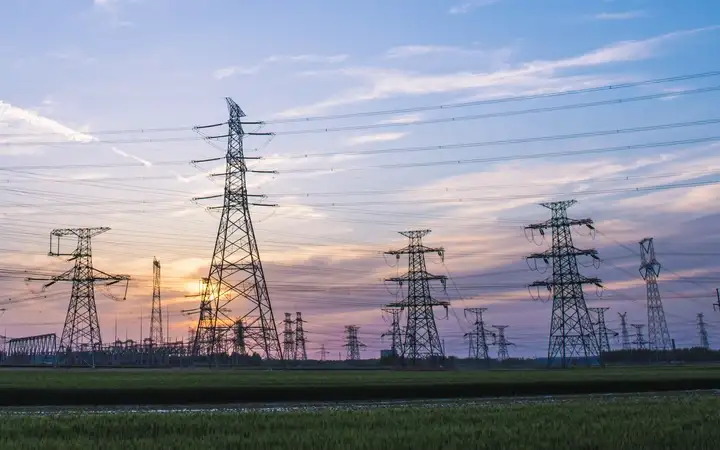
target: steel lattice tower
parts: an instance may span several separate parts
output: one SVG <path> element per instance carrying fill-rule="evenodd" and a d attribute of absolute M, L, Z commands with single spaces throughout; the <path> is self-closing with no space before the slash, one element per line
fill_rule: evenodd
<path fill-rule="evenodd" d="M 320 360 L 322 361 L 326 361 L 326 357 L 330 354 L 328 353 L 330 352 L 326 351 L 325 346 L 323 343 L 319 352 L 320 354 Z"/>
<path fill-rule="evenodd" d="M 641 350 L 646 349 L 646 342 L 643 333 L 644 324 L 631 324 L 632 327 L 635 328 L 635 339 L 633 342 L 636 348 Z"/>
<path fill-rule="evenodd" d="M 697 324 L 699 333 L 700 343 L 700 347 L 707 350 L 710 348 L 708 337 L 708 334 L 706 329 L 706 325 L 704 321 L 704 314 L 700 312 L 697 316 Z"/>
<path fill-rule="evenodd" d="M 106 227 L 94 228 L 53 229 L 50 235 L 50 247 L 49 256 L 69 256 L 68 261 L 74 261 L 74 267 L 63 273 L 48 279 L 36 278 L 28 278 L 29 281 L 50 281 L 43 286 L 43 290 L 59 281 L 72 282 L 71 297 L 59 346 L 59 352 L 73 352 L 91 350 L 93 360 L 89 362 L 94 366 L 94 351 L 102 345 L 102 340 L 95 298 L 95 283 L 104 281 L 107 286 L 123 281 L 129 282 L 130 277 L 126 275 L 112 275 L 93 267 L 91 238 L 111 230 Z M 76 248 L 70 253 L 64 253 L 60 251 L 60 239 L 66 236 L 75 236 L 77 240 Z M 53 243 L 57 244 L 54 249 Z"/>
<path fill-rule="evenodd" d="M 295 327 L 295 347 L 294 360 L 307 360 L 306 342 L 303 325 L 304 321 L 302 318 L 301 312 L 296 312 Z"/>
<path fill-rule="evenodd" d="M 632 349 L 626 320 L 627 312 L 622 313 L 618 313 L 621 321 L 621 327 L 622 349 L 625 350 L 630 350 Z"/>
<path fill-rule="evenodd" d="M 572 358 L 586 358 L 589 365 L 591 357 L 599 356 L 600 350 L 584 297 L 583 284 L 594 284 L 601 287 L 601 279 L 584 277 L 578 270 L 577 256 L 589 256 L 598 260 L 597 251 L 593 249 L 582 250 L 574 247 L 571 231 L 572 226 L 583 225 L 593 230 L 593 221 L 589 219 L 571 219 L 567 217 L 567 208 L 575 204 L 575 200 L 543 203 L 540 205 L 551 210 L 551 219 L 545 222 L 526 226 L 526 230 L 538 230 L 543 236 L 546 229 L 552 230 L 552 246 L 547 252 L 532 254 L 527 259 L 541 259 L 548 263 L 552 260 L 552 276 L 545 280 L 532 283 L 530 287 L 545 287 L 552 292 L 553 298 L 552 315 L 548 349 L 548 366 L 552 365 L 559 356 L 561 367 L 567 367 Z"/>
<path fill-rule="evenodd" d="M 487 339 L 486 340 L 488 334 L 493 335 L 485 329 L 482 313 L 483 314 L 488 308 L 464 308 L 464 314 L 470 313 L 475 315 L 474 328 L 471 332 L 463 334 L 464 336 L 469 342 L 469 358 L 480 360 L 488 360 L 489 358 Z"/>
<path fill-rule="evenodd" d="M 594 323 L 601 352 L 610 352 L 611 350 L 610 341 L 609 336 L 617 337 L 618 333 L 608 329 L 606 325 L 604 312 L 610 309 L 609 307 L 592 307 L 587 310 L 596 314 L 597 319 Z"/>
<path fill-rule="evenodd" d="M 646 238 L 639 242 L 641 249 L 641 265 L 639 270 L 643 278 L 646 282 L 647 296 L 648 332 L 648 348 L 651 350 L 661 350 L 665 351 L 671 349 L 672 345 L 665 317 L 659 289 L 657 282 L 661 267 L 660 263 L 656 260 L 653 241 L 653 238 Z"/>
<path fill-rule="evenodd" d="M 437 253 L 444 261 L 444 248 L 429 248 L 422 244 L 422 238 L 431 232 L 431 230 L 418 230 L 399 233 L 409 239 L 409 245 L 401 249 L 384 252 L 389 255 L 395 255 L 398 260 L 402 254 L 408 254 L 408 272 L 404 275 L 385 280 L 399 283 L 401 287 L 404 282 L 408 283 L 407 298 L 403 301 L 386 305 L 393 308 L 407 309 L 407 322 L 404 332 L 404 340 L 402 344 L 402 358 L 414 362 L 421 359 L 444 358 L 444 354 L 434 317 L 433 307 L 442 306 L 447 310 L 449 303 L 445 301 L 438 301 L 432 298 L 429 282 L 437 279 L 445 286 L 447 276 L 433 275 L 426 271 L 425 253 Z"/>
<path fill-rule="evenodd" d="M 224 202 L 213 255 L 209 271 L 206 299 L 212 308 L 201 308 L 193 354 L 199 354 L 204 346 L 206 352 L 219 353 L 226 351 L 228 330 L 237 330 L 237 323 L 241 324 L 243 344 L 234 344 L 244 350 L 261 353 L 266 359 L 282 359 L 282 352 L 250 213 L 250 206 L 275 206 L 258 203 L 250 203 L 247 198 L 260 196 L 247 194 L 246 172 L 269 172 L 248 170 L 246 164 L 247 157 L 243 154 L 243 136 L 248 135 L 268 135 L 272 133 L 245 133 L 242 126 L 245 114 L 231 98 L 225 98 L 229 110 L 228 131 L 227 136 L 215 136 L 228 138 L 225 173 Z M 244 314 L 235 318 L 229 317 L 230 305 L 245 308 Z"/>
<path fill-rule="evenodd" d="M 508 346 L 514 346 L 515 344 L 511 342 L 507 341 L 505 334 L 505 329 L 509 327 L 508 325 L 492 325 L 492 327 L 498 330 L 497 334 L 493 334 L 494 340 L 494 345 L 497 345 L 498 349 L 498 361 L 502 361 L 509 358 Z"/>
<path fill-rule="evenodd" d="M 153 290 L 151 316 L 150 329 L 150 338 L 152 343 L 159 345 L 164 343 L 163 332 L 163 325 L 161 299 L 160 293 L 161 273 L 161 269 L 160 262 L 154 258 L 153 261 Z"/>
<path fill-rule="evenodd" d="M 343 346 L 347 348 L 347 360 L 360 360 L 360 348 L 366 346 L 358 340 L 358 333 L 359 327 L 354 325 L 349 325 L 345 327 L 346 333 L 346 344 Z"/>
<path fill-rule="evenodd" d="M 714 303 L 713 306 L 713 311 L 720 310 L 720 288 L 716 288 L 717 303 Z"/>
<path fill-rule="evenodd" d="M 285 313 L 283 337 L 283 353 L 287 360 L 294 359 L 295 353 L 295 343 L 293 325 L 293 321 L 290 313 Z"/>
<path fill-rule="evenodd" d="M 402 333 L 400 325 L 400 321 L 401 309 L 397 308 L 383 308 L 382 311 L 391 315 L 391 328 L 387 331 L 381 334 L 381 339 L 390 336 L 391 338 L 391 351 L 396 358 L 402 354 Z"/>

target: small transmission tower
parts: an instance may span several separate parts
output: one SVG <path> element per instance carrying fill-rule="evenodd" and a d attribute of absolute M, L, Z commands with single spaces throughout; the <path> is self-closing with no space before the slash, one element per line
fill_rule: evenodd
<path fill-rule="evenodd" d="M 706 325 L 704 321 L 704 314 L 700 312 L 697 316 L 697 324 L 699 333 L 700 343 L 700 347 L 707 350 L 710 348 L 708 337 L 708 334 L 706 329 Z"/>
<path fill-rule="evenodd" d="M 644 324 L 630 324 L 635 330 L 635 339 L 633 343 L 635 346 L 635 348 L 641 350 L 646 349 L 646 342 L 643 333 Z"/>
<path fill-rule="evenodd" d="M 98 228 L 84 228 L 54 229 L 50 234 L 50 247 L 49 256 L 65 256 L 69 257 L 68 261 L 74 261 L 74 267 L 63 273 L 48 279 L 42 278 L 28 278 L 28 281 L 49 281 L 43 286 L 43 290 L 59 281 L 72 282 L 71 296 L 59 347 L 60 352 L 74 352 L 90 350 L 92 355 L 92 361 L 85 361 L 94 366 L 94 351 L 102 345 L 102 341 L 95 298 L 95 285 L 99 282 L 105 282 L 105 287 L 124 281 L 126 282 L 125 291 L 126 296 L 130 277 L 126 275 L 112 275 L 93 267 L 92 256 L 91 238 L 111 230 L 105 226 Z M 61 237 L 72 236 L 77 238 L 76 248 L 70 253 L 61 252 L 60 247 Z"/>
<path fill-rule="evenodd" d="M 296 312 L 295 327 L 295 347 L 294 360 L 307 360 L 306 341 L 304 331 L 304 321 L 302 318 L 301 312 Z"/>
<path fill-rule="evenodd" d="M 621 321 L 621 328 L 622 350 L 630 350 L 632 349 L 626 320 L 627 312 L 622 313 L 618 313 Z"/>
<path fill-rule="evenodd" d="M 643 278 L 646 282 L 647 296 L 648 332 L 648 346 L 650 350 L 661 350 L 666 351 L 672 349 L 672 344 L 666 321 L 657 280 L 661 267 L 660 263 L 656 259 L 653 241 L 653 238 L 646 238 L 639 242 L 641 249 L 641 265 L 639 270 Z"/>
<path fill-rule="evenodd" d="M 720 309 L 720 288 L 716 288 L 716 290 L 717 302 L 713 304 L 713 310 L 715 311 L 719 311 Z"/>
<path fill-rule="evenodd" d="M 493 325 L 491 326 L 499 331 L 492 336 L 495 338 L 494 345 L 497 345 L 498 349 L 498 361 L 503 361 L 509 358 L 508 346 L 514 346 L 515 344 L 511 342 L 507 341 L 505 334 L 505 329 L 509 327 L 508 325 Z"/>
<path fill-rule="evenodd" d="M 593 284 L 601 288 L 601 279 L 584 277 L 578 270 L 577 256 L 589 256 L 599 261 L 596 249 L 581 250 L 574 246 L 571 231 L 572 226 L 583 225 L 594 231 L 592 219 L 571 219 L 567 217 L 567 208 L 575 204 L 576 200 L 542 203 L 541 206 L 548 208 L 552 214 L 551 219 L 545 222 L 526 226 L 525 230 L 538 231 L 544 237 L 546 228 L 552 231 L 552 246 L 548 251 L 529 255 L 528 260 L 541 259 L 549 264 L 552 259 L 552 276 L 546 280 L 533 282 L 529 287 L 544 287 L 552 291 L 553 299 L 552 314 L 548 348 L 548 365 L 550 366 L 556 358 L 560 358 L 560 363 L 563 368 L 567 367 L 572 358 L 585 358 L 589 365 L 591 357 L 599 356 L 600 349 L 584 297 L 583 284 Z"/>
<path fill-rule="evenodd" d="M 597 318 L 594 323 L 598 341 L 600 345 L 600 349 L 601 353 L 606 353 L 611 351 L 610 342 L 610 336 L 617 337 L 618 333 L 608 329 L 606 325 L 604 312 L 610 309 L 608 307 L 595 307 L 587 309 L 595 314 Z"/>
<path fill-rule="evenodd" d="M 293 325 L 293 321 L 290 313 L 285 313 L 283 337 L 283 352 L 287 360 L 294 359 L 295 351 L 295 343 Z"/>
<path fill-rule="evenodd" d="M 160 345 L 164 343 L 163 332 L 163 323 L 160 291 L 161 275 L 161 269 L 160 262 L 155 258 L 153 258 L 153 289 L 151 315 L 150 328 L 150 341 L 156 345 Z"/>
<path fill-rule="evenodd" d="M 225 157 L 194 162 L 225 160 L 223 206 L 217 208 L 222 212 L 208 278 L 207 292 L 203 300 L 209 303 L 210 308 L 201 305 L 193 354 L 207 352 L 212 354 L 226 352 L 232 338 L 227 335 L 237 329 L 237 324 L 242 323 L 244 345 L 234 344 L 250 352 L 260 353 L 267 359 L 283 359 L 282 351 L 250 213 L 250 206 L 275 206 L 261 203 L 252 203 L 247 199 L 260 196 L 248 194 L 246 182 L 246 173 L 276 173 L 269 171 L 256 171 L 247 169 L 246 160 L 255 158 L 244 156 L 243 139 L 245 135 L 271 135 L 271 133 L 245 133 L 242 124 L 259 124 L 251 122 L 243 122 L 244 112 L 232 99 L 226 98 L 229 114 L 227 135 L 210 137 L 214 138 L 227 137 L 228 143 Z M 245 312 L 237 318 L 232 318 L 228 315 L 232 305 L 245 308 Z M 202 200 L 222 196 L 211 196 L 193 199 Z"/>
<path fill-rule="evenodd" d="M 431 232 L 431 229 L 399 232 L 410 240 L 408 245 L 401 249 L 384 252 L 389 255 L 395 255 L 398 260 L 402 254 L 408 254 L 408 272 L 404 275 L 385 280 L 399 283 L 401 289 L 403 283 L 407 282 L 408 286 L 407 296 L 404 301 L 387 305 L 392 308 L 407 309 L 407 324 L 404 331 L 404 340 L 402 344 L 402 359 L 408 359 L 413 363 L 421 359 L 444 358 L 444 354 L 434 317 L 433 307 L 442 306 L 447 310 L 449 303 L 445 301 L 438 301 L 432 298 L 429 282 L 436 280 L 441 282 L 445 288 L 447 276 L 433 275 L 426 271 L 425 253 L 437 253 L 444 261 L 444 249 L 427 247 L 423 245 L 422 238 Z"/>
<path fill-rule="evenodd" d="M 483 318 L 483 314 L 488 308 L 465 308 L 464 311 L 466 318 L 468 313 L 475 315 L 474 326 L 473 330 L 463 335 L 469 342 L 469 358 L 480 360 L 489 360 L 487 339 L 486 338 L 488 334 L 493 335 L 485 329 Z"/>
<path fill-rule="evenodd" d="M 382 311 L 391 315 L 391 329 L 381 334 L 381 339 L 389 336 L 391 339 L 391 352 L 396 358 L 402 354 L 402 336 L 400 322 L 401 309 L 397 308 L 383 308 Z"/>
<path fill-rule="evenodd" d="M 325 349 L 325 345 L 323 344 L 322 344 L 319 352 L 320 354 L 320 360 L 322 361 L 326 361 L 326 357 L 328 356 L 330 352 Z"/>
<path fill-rule="evenodd" d="M 346 344 L 343 346 L 347 348 L 347 360 L 360 360 L 360 348 L 366 346 L 358 340 L 358 333 L 359 327 L 354 325 L 349 325 L 345 327 L 346 333 Z"/>

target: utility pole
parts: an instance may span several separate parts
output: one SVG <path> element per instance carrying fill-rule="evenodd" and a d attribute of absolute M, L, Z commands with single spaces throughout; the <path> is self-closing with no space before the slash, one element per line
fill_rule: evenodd
<path fill-rule="evenodd" d="M 319 352 L 320 354 L 320 360 L 322 361 L 326 361 L 326 357 L 328 356 L 330 352 L 328 351 L 326 351 L 325 346 L 323 343 Z"/>
<path fill-rule="evenodd" d="M 382 308 L 382 311 L 391 315 L 391 328 L 386 332 L 381 334 L 381 339 L 390 336 L 391 338 L 391 350 L 394 357 L 399 357 L 402 353 L 402 334 L 400 326 L 400 317 L 402 310 L 396 307 L 394 308 Z"/>
<path fill-rule="evenodd" d="M 634 342 L 635 348 L 641 350 L 646 349 L 646 342 L 644 338 L 643 332 L 644 324 L 631 324 L 632 327 L 635 328 L 635 338 Z"/>
<path fill-rule="evenodd" d="M 618 313 L 621 321 L 621 331 L 622 345 L 622 349 L 627 351 L 632 349 L 626 320 L 627 312 L 622 313 Z"/>
<path fill-rule="evenodd" d="M 307 360 L 306 341 L 304 333 L 304 329 L 303 325 L 304 321 L 302 318 L 301 312 L 296 312 L 295 329 L 295 349 L 294 360 Z"/>
<path fill-rule="evenodd" d="M 125 280 L 125 296 L 130 277 L 126 275 L 112 275 L 93 267 L 92 256 L 91 238 L 111 230 L 105 226 L 98 228 L 85 228 L 53 229 L 50 234 L 50 247 L 49 256 L 69 257 L 67 261 L 74 261 L 74 267 L 59 275 L 48 278 L 28 278 L 27 281 L 49 281 L 43 286 L 43 290 L 58 282 L 72 282 L 72 288 L 70 301 L 67 312 L 59 347 L 61 353 L 71 353 L 89 349 L 91 354 L 91 361 L 83 361 L 94 367 L 95 363 L 95 351 L 102 346 L 102 341 L 95 298 L 95 284 L 102 281 L 106 287 Z M 60 252 L 60 238 L 72 235 L 78 239 L 75 249 L 69 253 Z"/>
<path fill-rule="evenodd" d="M 295 359 L 295 343 L 293 327 L 293 321 L 290 313 L 285 313 L 283 339 L 283 354 L 285 355 L 285 359 L 288 360 Z"/>
<path fill-rule="evenodd" d="M 700 347 L 708 351 L 710 347 L 708 339 L 708 335 L 704 320 L 704 316 L 702 312 L 697 315 L 697 324 L 699 332 L 700 343 Z"/>
<path fill-rule="evenodd" d="M 346 344 L 343 346 L 347 348 L 347 360 L 360 360 L 360 347 L 366 347 L 366 345 L 362 343 L 358 340 L 358 333 L 359 327 L 354 325 L 349 325 L 345 327 L 346 333 Z"/>
<path fill-rule="evenodd" d="M 492 325 L 492 327 L 498 330 L 497 334 L 493 334 L 494 340 L 494 345 L 497 345 L 498 349 L 498 361 L 503 361 L 509 358 L 508 346 L 514 346 L 515 344 L 506 340 L 505 329 L 509 327 L 508 325 Z"/>
<path fill-rule="evenodd" d="M 589 256 L 595 260 L 599 260 L 596 249 L 581 250 L 574 246 L 571 231 L 571 226 L 584 226 L 594 231 L 592 219 L 571 219 L 567 217 L 567 209 L 577 202 L 573 200 L 540 204 L 552 212 L 551 219 L 542 223 L 532 224 L 524 228 L 533 232 L 537 230 L 543 237 L 547 229 L 551 230 L 552 246 L 547 252 L 530 254 L 528 260 L 541 259 L 548 264 L 552 263 L 552 274 L 547 280 L 533 282 L 529 287 L 544 287 L 551 291 L 553 296 L 552 314 L 548 348 L 548 367 L 559 357 L 561 367 L 568 367 L 572 358 L 584 358 L 589 366 L 591 357 L 599 356 L 600 349 L 584 297 L 583 284 L 592 284 L 602 287 L 600 278 L 587 278 L 579 273 L 577 256 Z"/>
<path fill-rule="evenodd" d="M 601 353 L 611 352 L 609 336 L 617 337 L 618 333 L 608 329 L 606 325 L 604 313 L 610 308 L 608 307 L 592 307 L 587 310 L 596 314 L 597 319 L 594 323 L 598 341 L 600 345 L 600 349 Z"/>
<path fill-rule="evenodd" d="M 250 202 L 249 198 L 263 197 L 259 195 L 247 194 L 246 173 L 278 173 L 274 171 L 264 171 L 248 170 L 246 160 L 258 158 L 244 156 L 242 139 L 247 135 L 258 135 L 267 136 L 273 133 L 246 133 L 241 125 L 256 125 L 260 122 L 243 122 L 244 112 L 232 99 L 226 98 L 229 114 L 227 135 L 207 137 L 210 138 L 228 138 L 226 157 L 194 161 L 196 163 L 225 160 L 225 173 L 217 174 L 225 178 L 224 194 L 220 195 L 194 198 L 200 200 L 223 197 L 223 206 L 207 208 L 221 210 L 221 217 L 208 277 L 207 292 L 201 302 L 193 354 L 203 350 L 210 353 L 220 353 L 226 350 L 227 343 L 233 339 L 226 337 L 231 330 L 237 330 L 237 324 L 242 323 L 244 344 L 238 346 L 249 352 L 259 352 L 267 359 L 282 359 L 283 356 L 251 217 L 250 206 L 265 207 L 277 206 L 263 203 Z M 239 317 L 232 318 L 228 315 L 232 305 L 246 309 Z M 203 300 L 210 305 L 202 305 Z"/>
<path fill-rule="evenodd" d="M 666 351 L 672 349 L 672 345 L 665 317 L 659 289 L 657 282 L 657 277 L 659 276 L 661 265 L 656 259 L 653 241 L 653 238 L 646 238 L 639 242 L 641 249 L 641 265 L 639 269 L 642 278 L 646 281 L 647 299 L 648 329 L 648 346 L 650 350 L 659 350 Z"/>
<path fill-rule="evenodd" d="M 162 310 L 160 293 L 161 271 L 160 262 L 155 258 L 153 258 L 153 288 L 151 313 L 150 334 L 151 343 L 157 345 L 161 345 L 164 343 L 162 319 Z"/>
<path fill-rule="evenodd" d="M 469 342 L 469 357 L 478 360 L 489 360 L 488 347 L 486 338 L 488 334 L 493 335 L 484 328 L 483 312 L 487 311 L 487 308 L 465 308 L 464 313 L 466 317 L 468 313 L 475 315 L 475 319 L 473 323 L 474 327 L 472 331 L 463 335 Z"/>
<path fill-rule="evenodd" d="M 395 255 L 398 260 L 402 254 L 408 254 L 408 272 L 401 276 L 385 279 L 399 284 L 401 288 L 403 283 L 407 282 L 408 288 L 406 300 L 386 305 L 391 308 L 407 309 L 407 324 L 404 331 L 404 339 L 402 345 L 402 359 L 408 359 L 414 364 L 417 360 L 428 359 L 444 358 L 444 354 L 434 317 L 433 306 L 443 306 L 447 312 L 449 302 L 432 299 L 429 281 L 440 281 L 445 289 L 446 276 L 429 274 L 426 269 L 425 253 L 437 253 L 444 261 L 444 249 L 427 247 L 423 245 L 422 238 L 431 232 L 431 229 L 399 232 L 410 240 L 408 245 L 401 249 L 384 252 L 389 255 Z"/>

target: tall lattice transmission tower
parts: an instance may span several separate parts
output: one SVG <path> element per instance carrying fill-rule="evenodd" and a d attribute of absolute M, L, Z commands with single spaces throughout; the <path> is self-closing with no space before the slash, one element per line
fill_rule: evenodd
<path fill-rule="evenodd" d="M 94 353 L 102 344 L 102 340 L 95 298 L 95 284 L 102 281 L 106 287 L 125 280 L 125 295 L 130 277 L 126 275 L 112 275 L 93 267 L 91 238 L 111 230 L 105 226 L 97 228 L 83 228 L 53 229 L 50 234 L 50 247 L 49 256 L 68 257 L 68 261 L 74 261 L 74 267 L 61 274 L 48 278 L 28 278 L 28 281 L 49 281 L 43 286 L 43 290 L 59 281 L 72 282 L 71 296 L 59 346 L 59 352 L 66 352 L 91 351 L 91 361 L 83 361 L 94 366 Z M 69 253 L 60 251 L 60 243 L 61 237 L 72 236 L 78 239 L 75 249 Z"/>
<path fill-rule="evenodd" d="M 430 230 L 401 231 L 400 234 L 408 238 L 409 242 L 407 246 L 398 250 L 392 250 L 384 253 L 390 255 L 395 255 L 398 260 L 403 253 L 408 255 L 408 272 L 401 276 L 385 279 L 400 284 L 407 283 L 407 296 L 405 300 L 387 305 L 387 307 L 406 310 L 407 323 L 404 332 L 404 337 L 402 345 L 402 357 L 409 360 L 413 363 L 418 360 L 427 359 L 444 358 L 443 348 L 437 329 L 433 308 L 437 306 L 442 306 L 447 310 L 449 302 L 436 300 L 432 297 L 430 289 L 430 281 L 440 281 L 445 288 L 447 276 L 441 275 L 434 275 L 428 272 L 426 268 L 425 253 L 437 253 L 444 261 L 444 251 L 443 247 L 433 248 L 424 246 L 421 239 L 432 231 Z"/>
<path fill-rule="evenodd" d="M 626 318 L 627 312 L 622 313 L 618 313 L 621 321 L 621 334 L 622 350 L 630 350 L 632 349 L 629 332 L 628 331 Z"/>
<path fill-rule="evenodd" d="M 614 338 L 618 336 L 618 333 L 607 328 L 605 318 L 605 313 L 610 307 L 594 307 L 587 310 L 595 314 L 596 319 L 593 323 L 596 331 L 598 341 L 600 346 L 600 350 L 603 354 L 611 351 L 610 341 L 610 337 Z"/>
<path fill-rule="evenodd" d="M 642 350 L 647 348 L 647 347 L 643 332 L 644 324 L 630 324 L 635 330 L 635 339 L 633 343 L 636 349 Z"/>
<path fill-rule="evenodd" d="M 381 339 L 387 337 L 391 337 L 391 352 L 396 358 L 402 354 L 402 333 L 400 323 L 401 309 L 397 308 L 382 308 L 383 313 L 389 314 L 391 318 L 389 330 L 381 334 Z"/>
<path fill-rule="evenodd" d="M 223 353 L 232 344 L 243 352 L 255 352 L 268 359 L 283 359 L 282 351 L 250 213 L 250 206 L 276 206 L 262 203 L 250 202 L 249 198 L 262 197 L 247 193 L 246 173 L 276 173 L 272 171 L 248 170 L 246 160 L 255 158 L 244 156 L 243 138 L 248 135 L 271 135 L 271 133 L 246 133 L 243 129 L 244 124 L 260 124 L 256 122 L 243 122 L 244 112 L 232 99 L 226 98 L 229 114 L 227 135 L 207 137 L 211 139 L 228 137 L 226 157 L 203 160 L 194 163 L 225 160 L 225 186 L 223 195 L 194 198 L 198 200 L 222 197 L 221 216 L 212 260 L 209 270 L 207 290 L 204 300 L 210 304 L 211 308 L 201 308 L 193 354 L 201 353 L 203 346 L 209 353 Z M 240 316 L 230 317 L 231 307 L 244 308 Z M 227 336 L 241 329 L 241 335 L 233 337 Z"/>
<path fill-rule="evenodd" d="M 483 318 L 483 312 L 487 311 L 487 308 L 465 308 L 463 313 L 467 316 L 468 313 L 473 314 L 475 317 L 473 324 L 473 330 L 463 335 L 469 341 L 468 352 L 468 357 L 479 360 L 488 360 L 489 356 L 488 351 L 487 336 L 493 334 L 486 330 Z"/>
<path fill-rule="evenodd" d="M 666 321 L 657 280 L 662 265 L 656 259 L 653 241 L 653 238 L 646 238 L 639 242 L 641 249 L 641 265 L 639 270 L 643 278 L 646 282 L 647 296 L 648 332 L 648 348 L 651 350 L 667 350 L 671 349 L 672 344 Z"/>
<path fill-rule="evenodd" d="M 347 348 L 347 360 L 360 360 L 360 348 L 365 346 L 358 338 L 358 333 L 359 327 L 354 325 L 349 325 L 345 327 L 346 333 L 346 344 L 343 346 Z"/>
<path fill-rule="evenodd" d="M 320 350 L 319 349 L 320 356 L 320 360 L 322 361 L 326 361 L 326 357 L 331 353 L 328 351 L 327 351 L 324 344 L 322 344 Z"/>
<path fill-rule="evenodd" d="M 591 358 L 599 356 L 600 349 L 584 297 L 583 284 L 592 284 L 602 288 L 601 279 L 585 277 L 578 272 L 577 256 L 589 256 L 599 261 L 596 249 L 579 249 L 574 246 L 571 231 L 572 226 L 584 226 L 594 231 L 592 219 L 571 219 L 567 217 L 567 208 L 575 204 L 575 200 L 540 204 L 552 212 L 551 218 L 545 222 L 524 227 L 532 232 L 538 230 L 543 237 L 547 229 L 551 230 L 552 246 L 547 252 L 530 254 L 526 259 L 536 261 L 540 259 L 549 264 L 552 259 L 552 276 L 545 280 L 532 283 L 529 287 L 544 287 L 553 293 L 552 314 L 548 348 L 548 365 L 552 365 L 559 357 L 561 367 L 567 367 L 573 358 L 585 358 L 589 365 Z"/>
<path fill-rule="evenodd" d="M 509 358 L 508 346 L 514 346 L 515 344 L 511 342 L 507 341 L 505 334 L 505 329 L 509 327 L 508 325 L 492 325 L 492 327 L 498 330 L 496 334 L 493 334 L 494 340 L 494 345 L 497 345 L 498 349 L 498 361 L 503 361 Z"/>
<path fill-rule="evenodd" d="M 163 322 L 161 300 L 161 292 L 160 288 L 161 280 L 161 266 L 159 261 L 155 258 L 153 258 L 153 289 L 150 328 L 150 336 L 151 342 L 157 345 L 164 344 L 163 327 Z"/>
<path fill-rule="evenodd" d="M 287 360 L 294 359 L 295 353 L 295 339 L 293 327 L 293 322 L 292 318 L 291 313 L 285 313 L 285 318 L 283 322 L 284 326 L 283 337 L 283 353 Z"/>
<path fill-rule="evenodd" d="M 704 321 L 704 314 L 700 312 L 697 316 L 697 323 L 699 335 L 700 343 L 700 347 L 706 350 L 710 348 L 708 337 L 708 334 L 706 329 L 706 325 Z"/>
<path fill-rule="evenodd" d="M 303 320 L 301 312 L 296 312 L 295 327 L 295 347 L 294 360 L 307 360 L 306 340 L 303 325 L 305 321 Z"/>

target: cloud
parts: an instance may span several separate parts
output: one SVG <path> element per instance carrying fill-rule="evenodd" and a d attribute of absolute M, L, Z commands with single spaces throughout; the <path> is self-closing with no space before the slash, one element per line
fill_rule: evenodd
<path fill-rule="evenodd" d="M 409 133 L 401 132 L 389 132 L 387 133 L 381 133 L 366 135 L 355 136 L 347 139 L 348 145 L 357 145 L 369 143 L 383 142 L 394 141 L 404 137 Z"/>
<path fill-rule="evenodd" d="M 398 116 L 379 122 L 381 124 L 407 124 L 416 122 L 422 120 L 423 116 L 420 114 L 407 114 Z"/>
<path fill-rule="evenodd" d="M 142 164 L 146 167 L 151 167 L 152 163 L 146 160 L 134 155 L 130 154 L 119 149 L 115 147 L 111 147 L 111 150 L 115 153 L 126 158 L 132 159 Z"/>
<path fill-rule="evenodd" d="M 475 55 L 485 55 L 503 59 L 507 59 L 512 51 L 510 48 L 502 48 L 490 50 L 475 48 L 467 48 L 456 46 L 428 45 L 407 45 L 390 48 L 384 55 L 386 59 L 394 59 L 407 58 L 419 56 L 423 56 L 433 54 L 445 54 L 466 56 Z"/>
<path fill-rule="evenodd" d="M 453 6 L 448 10 L 448 14 L 455 15 L 466 14 L 477 8 L 491 5 L 499 2 L 499 0 L 477 0 L 479 1 L 469 2 Z"/>
<path fill-rule="evenodd" d="M 67 62 L 73 63 L 84 64 L 88 64 L 96 61 L 96 59 L 92 57 L 87 56 L 79 52 L 75 51 L 56 51 L 48 54 L 50 58 L 56 59 Z"/>
<path fill-rule="evenodd" d="M 609 13 L 605 13 L 605 12 L 597 14 L 592 17 L 595 20 L 629 20 L 639 18 L 646 17 L 647 15 L 645 11 L 637 10 L 639 11 L 632 11 Z"/>
<path fill-rule="evenodd" d="M 405 95 L 422 95 L 453 92 L 474 89 L 531 87 L 540 88 L 550 83 L 557 83 L 558 72 L 562 70 L 596 67 L 615 63 L 635 61 L 651 58 L 664 45 L 674 40 L 719 28 L 715 26 L 703 28 L 677 31 L 641 40 L 621 41 L 577 56 L 555 60 L 538 60 L 520 64 L 510 68 L 489 72 L 461 72 L 429 75 L 392 69 L 369 67 L 352 67 L 316 72 L 315 75 L 343 76 L 361 81 L 363 85 L 313 104 L 294 108 L 278 113 L 282 117 L 295 117 L 315 114 L 338 106 Z"/>
<path fill-rule="evenodd" d="M 256 65 L 244 67 L 245 66 L 232 66 L 219 69 L 214 72 L 214 78 L 218 79 L 222 79 L 237 75 L 248 75 L 256 73 L 268 65 L 282 63 L 324 63 L 331 64 L 345 61 L 349 56 L 345 54 L 331 55 L 327 56 L 311 54 L 303 54 L 301 55 L 274 55 L 266 58 Z"/>
<path fill-rule="evenodd" d="M 32 127 L 58 134 L 64 137 L 69 141 L 82 142 L 88 143 L 96 139 L 84 133 L 78 132 L 54 120 L 42 116 L 32 111 L 26 110 L 0 101 L 0 122 L 13 121 L 22 122 Z"/>

